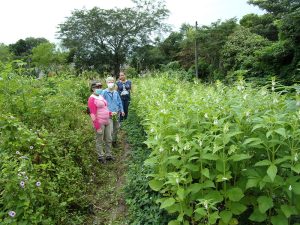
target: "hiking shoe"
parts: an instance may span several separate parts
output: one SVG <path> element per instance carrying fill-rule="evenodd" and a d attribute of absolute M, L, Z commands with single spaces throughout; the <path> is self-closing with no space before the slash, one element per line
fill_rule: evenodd
<path fill-rule="evenodd" d="M 103 157 L 99 157 L 98 160 L 99 163 L 104 164 L 106 163 L 105 159 Z"/>
<path fill-rule="evenodd" d="M 108 155 L 107 157 L 106 155 L 106 160 L 109 161 L 113 161 L 114 159 L 114 157 L 110 155 Z"/>

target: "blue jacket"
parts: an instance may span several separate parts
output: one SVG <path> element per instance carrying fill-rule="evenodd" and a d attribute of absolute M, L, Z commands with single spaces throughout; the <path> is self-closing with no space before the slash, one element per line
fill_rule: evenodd
<path fill-rule="evenodd" d="M 102 94 L 104 98 L 107 102 L 109 111 L 112 112 L 124 112 L 122 102 L 120 96 L 118 92 L 114 90 L 111 92 L 107 89 L 105 89 L 102 93 Z"/>

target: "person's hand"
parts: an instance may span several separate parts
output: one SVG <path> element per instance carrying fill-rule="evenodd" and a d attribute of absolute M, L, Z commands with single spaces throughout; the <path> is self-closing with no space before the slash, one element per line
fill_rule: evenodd
<path fill-rule="evenodd" d="M 125 116 L 125 112 L 122 112 L 121 115 L 124 116 Z"/>
<path fill-rule="evenodd" d="M 100 133 L 102 132 L 102 129 L 100 128 L 95 132 Z"/>

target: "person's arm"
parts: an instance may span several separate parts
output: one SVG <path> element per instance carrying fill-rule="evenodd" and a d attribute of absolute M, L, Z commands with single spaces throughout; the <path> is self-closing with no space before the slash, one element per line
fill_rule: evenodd
<path fill-rule="evenodd" d="M 123 116 L 124 112 L 123 105 L 119 94 L 117 91 L 117 103 L 119 112 L 123 113 L 122 114 Z"/>
<path fill-rule="evenodd" d="M 88 106 L 90 110 L 90 115 L 95 129 L 98 131 L 98 128 L 99 130 L 101 126 L 100 125 L 99 121 L 96 119 L 97 109 L 95 102 L 94 103 L 95 99 L 91 97 L 88 100 Z"/>

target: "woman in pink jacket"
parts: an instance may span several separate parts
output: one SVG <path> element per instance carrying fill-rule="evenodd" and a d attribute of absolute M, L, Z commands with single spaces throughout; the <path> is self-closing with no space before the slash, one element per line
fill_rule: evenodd
<path fill-rule="evenodd" d="M 108 109 L 106 100 L 101 96 L 102 90 L 102 84 L 96 80 L 91 83 L 91 91 L 92 93 L 88 100 L 88 106 L 90 114 L 96 133 L 96 149 L 98 153 L 98 161 L 101 163 L 105 163 L 105 160 L 113 160 L 113 157 L 111 151 L 112 138 L 111 133 L 112 130 L 111 125 L 109 122 L 110 113 Z M 105 154 L 103 148 L 103 144 L 105 144 L 105 150 L 106 148 Z"/>

